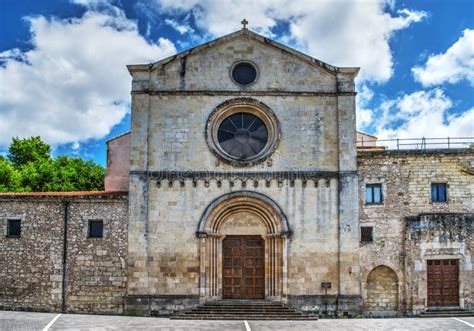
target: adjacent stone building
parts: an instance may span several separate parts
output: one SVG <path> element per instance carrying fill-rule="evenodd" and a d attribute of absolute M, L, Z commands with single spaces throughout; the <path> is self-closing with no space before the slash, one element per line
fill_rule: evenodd
<path fill-rule="evenodd" d="M 472 258 L 473 182 L 474 149 L 393 151 L 376 146 L 376 137 L 360 134 L 364 142 L 357 146 L 355 115 L 355 83 L 358 68 L 334 67 L 244 29 L 153 64 L 128 66 L 132 79 L 132 131 L 108 142 L 106 192 L 0 194 L 0 224 L 6 233 L 0 240 L 0 308 L 99 313 L 165 315 L 212 300 L 226 299 L 275 300 L 305 310 L 383 316 L 417 314 L 431 307 L 455 307 L 472 310 L 473 266 Z"/>
<path fill-rule="evenodd" d="M 0 309 L 46 311 L 67 311 L 71 312 L 119 314 L 123 312 L 123 301 L 126 293 L 127 221 L 127 192 L 77 192 L 63 193 L 0 193 L 0 227 L 4 232 L 0 239 Z M 102 232 L 99 237 L 91 233 L 90 225 L 100 221 L 102 225 Z M 18 228 L 15 223 L 21 223 Z"/>
<path fill-rule="evenodd" d="M 361 231 L 372 231 L 372 240 L 367 242 L 362 241 L 360 249 L 362 276 L 361 280 L 365 311 L 374 314 L 398 314 L 405 311 L 410 314 L 417 314 L 430 307 L 459 306 L 466 309 L 473 309 L 472 292 L 474 288 L 474 279 L 472 255 L 474 244 L 472 223 L 474 216 L 474 180 L 474 149 L 437 150 L 394 150 L 358 152 L 358 168 L 360 193 L 359 202 L 359 215 Z M 381 197 L 379 202 L 367 203 L 366 187 L 380 188 Z M 444 194 L 436 196 L 436 190 L 441 188 Z"/>

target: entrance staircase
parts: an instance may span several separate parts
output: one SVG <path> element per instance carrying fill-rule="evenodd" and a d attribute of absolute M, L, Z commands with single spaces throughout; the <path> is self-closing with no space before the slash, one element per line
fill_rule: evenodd
<path fill-rule="evenodd" d="M 465 310 L 458 307 L 445 307 L 447 308 L 435 309 L 429 309 L 426 311 L 420 314 L 419 317 L 425 318 L 440 317 L 470 317 L 474 316 L 474 311 Z"/>
<path fill-rule="evenodd" d="M 264 300 L 218 300 L 205 303 L 189 311 L 179 313 L 171 316 L 171 319 L 188 319 L 211 320 L 316 320 L 319 318 L 315 315 L 308 315 L 291 308 L 280 302 L 275 302 Z"/>

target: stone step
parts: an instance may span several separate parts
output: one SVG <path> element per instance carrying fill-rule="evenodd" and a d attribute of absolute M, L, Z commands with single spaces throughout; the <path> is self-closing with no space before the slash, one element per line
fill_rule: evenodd
<path fill-rule="evenodd" d="M 196 310 L 192 310 L 190 311 L 186 311 L 186 313 L 210 314 L 275 314 L 302 314 L 301 312 L 293 311 L 264 311 L 244 310 L 236 310 L 238 311 L 232 310 L 227 311 L 219 310 L 212 310 L 208 311 Z"/>
<path fill-rule="evenodd" d="M 260 308 L 288 308 L 288 306 L 278 305 L 221 305 L 215 304 L 211 305 L 208 304 L 200 306 L 201 307 L 220 307 L 224 308 L 235 307 L 241 307 Z"/>
<path fill-rule="evenodd" d="M 249 304 L 239 303 L 228 303 L 224 304 L 216 303 L 206 303 L 201 306 L 206 307 L 254 307 L 287 307 L 286 305 L 274 303 L 265 303 L 255 304 L 247 303 Z"/>
<path fill-rule="evenodd" d="M 273 309 L 288 308 L 288 306 L 278 305 L 254 305 L 256 306 L 250 305 L 201 305 L 200 307 L 220 308 L 224 309 L 233 308 L 240 308 L 245 307 L 243 308 L 260 309 L 264 309 L 268 308 L 269 309 Z"/>
<path fill-rule="evenodd" d="M 295 313 L 299 313 L 299 312 L 292 310 L 279 311 L 277 310 L 251 310 L 247 309 L 237 310 L 206 310 L 192 309 L 192 310 L 188 312 L 197 313 L 222 313 L 237 314 L 248 313 L 269 314 L 278 314 Z"/>
<path fill-rule="evenodd" d="M 279 312 L 268 312 L 248 311 L 250 310 L 242 311 L 201 311 L 197 310 L 195 311 L 185 312 L 186 315 L 186 313 L 193 314 L 198 314 L 202 315 L 211 314 L 217 315 L 218 314 L 223 315 L 221 314 L 228 315 L 232 314 L 235 315 L 262 315 L 266 314 L 273 315 L 280 315 L 278 314 L 287 315 L 303 315 L 302 313 L 293 311 Z"/>
<path fill-rule="evenodd" d="M 240 316 L 232 315 L 197 315 L 188 314 L 184 315 L 176 315 L 169 317 L 172 319 L 184 319 L 189 320 L 193 319 L 200 320 L 318 320 L 318 316 L 309 316 L 301 315 L 297 316 L 281 315 L 244 315 Z"/>
<path fill-rule="evenodd" d="M 205 310 L 252 310 L 267 311 L 271 310 L 280 311 L 294 310 L 288 307 L 256 307 L 236 306 L 223 307 L 219 306 L 202 306 L 198 308 L 194 308 L 194 309 Z"/>
<path fill-rule="evenodd" d="M 272 301 L 251 301 L 231 300 L 222 301 L 218 300 L 214 300 L 216 301 L 209 301 L 204 304 L 217 304 L 224 305 L 228 304 L 233 305 L 280 305 L 284 304 L 282 302 Z"/>
<path fill-rule="evenodd" d="M 449 310 L 447 311 L 428 311 L 421 314 L 417 316 L 423 318 L 444 317 L 470 317 L 474 316 L 474 311 L 469 311 L 461 310 L 455 311 L 457 310 Z"/>
<path fill-rule="evenodd" d="M 189 311 L 179 313 L 170 317 L 173 319 L 199 319 L 222 320 L 304 320 L 318 320 L 317 316 L 304 314 L 291 308 L 280 302 L 275 302 L 263 300 L 220 300 L 205 303 L 200 306 L 196 307 Z"/>

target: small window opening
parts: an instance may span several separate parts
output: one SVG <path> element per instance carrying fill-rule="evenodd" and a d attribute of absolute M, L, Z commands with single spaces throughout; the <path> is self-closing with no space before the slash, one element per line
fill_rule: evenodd
<path fill-rule="evenodd" d="M 256 80 L 257 76 L 257 71 L 255 67 L 251 63 L 247 62 L 240 62 L 233 67 L 232 73 L 232 77 L 236 83 L 243 85 L 248 85 L 252 83 Z"/>
<path fill-rule="evenodd" d="M 382 202 L 382 188 L 381 184 L 367 184 L 366 187 L 366 203 L 369 204 L 381 204 Z"/>
<path fill-rule="evenodd" d="M 103 236 L 103 221 L 101 220 L 90 220 L 89 223 L 89 237 L 92 238 L 102 238 Z"/>
<path fill-rule="evenodd" d="M 431 186 L 431 194 L 432 202 L 445 202 L 447 201 L 446 190 L 446 183 L 432 183 Z"/>
<path fill-rule="evenodd" d="M 21 233 L 21 220 L 17 219 L 8 219 L 7 222 L 7 236 L 10 237 L 20 237 Z"/>
<path fill-rule="evenodd" d="M 373 242 L 373 227 L 371 226 L 363 226 L 365 227 L 361 227 L 361 242 Z"/>

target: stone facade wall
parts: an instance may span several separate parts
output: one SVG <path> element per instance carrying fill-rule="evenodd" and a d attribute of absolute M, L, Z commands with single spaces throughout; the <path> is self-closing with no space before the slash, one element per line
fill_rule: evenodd
<path fill-rule="evenodd" d="M 448 213 L 466 214 L 473 212 L 473 179 L 474 150 L 426 150 L 424 151 L 398 151 L 360 152 L 358 158 L 359 188 L 359 212 L 360 226 L 373 226 L 374 241 L 370 243 L 360 243 L 360 254 L 362 273 L 362 295 L 366 304 L 367 300 L 367 278 L 370 272 L 378 266 L 382 265 L 392 268 L 397 275 L 399 283 L 399 311 L 414 314 L 426 309 L 426 247 L 438 247 L 433 251 L 444 259 L 461 253 L 464 257 L 461 264 L 460 277 L 472 277 L 472 253 L 466 246 L 466 241 L 455 238 L 443 243 L 439 241 L 439 236 L 423 236 L 427 242 L 414 241 L 407 231 L 407 217 L 425 213 L 443 214 Z M 376 183 L 381 184 L 383 201 L 381 204 L 365 204 L 365 185 Z M 448 201 L 444 203 L 431 202 L 431 183 L 447 182 Z M 465 291 L 461 295 L 460 304 L 468 308 L 467 303 L 471 295 Z M 462 252 L 458 251 L 445 255 L 442 248 L 455 247 L 463 247 Z"/>
<path fill-rule="evenodd" d="M 16 310 L 55 311 L 60 311 L 62 302 L 62 269 L 64 216 L 62 203 L 53 202 L 30 202 L 19 199 L 15 200 L 0 201 L 0 224 L 1 228 L 0 245 L 0 309 Z M 7 218 L 21 219 L 21 238 L 6 238 Z"/>
<path fill-rule="evenodd" d="M 271 199 L 286 215 L 292 232 L 282 257 L 287 271 L 288 300 L 299 305 L 303 302 L 321 302 L 321 282 L 333 282 L 329 295 L 334 296 L 338 293 L 349 302 L 356 302 L 349 310 L 357 310 L 359 291 L 358 219 L 357 192 L 354 77 L 358 69 L 335 68 L 288 49 L 276 47 L 273 43 L 246 30 L 216 41 L 206 46 L 149 66 L 129 66 L 132 76 L 132 108 L 128 285 L 131 311 L 139 298 L 150 301 L 148 307 L 168 295 L 174 307 L 178 297 L 200 299 L 200 282 L 201 246 L 196 234 L 200 217 L 212 201 L 231 192 L 248 191 L 259 193 Z M 221 105 L 244 97 L 265 105 L 273 112 L 280 125 L 280 139 L 277 147 L 265 162 L 237 167 L 219 159 L 211 150 L 206 139 L 206 127 L 210 114 Z M 240 86 L 229 77 L 232 64 L 240 60 L 251 60 L 258 68 L 258 79 L 252 85 Z M 166 304 L 157 304 L 162 310 L 167 310 Z"/>
<path fill-rule="evenodd" d="M 332 282 L 332 289 L 327 293 L 334 296 L 337 292 L 337 203 L 338 195 L 336 179 L 323 179 L 307 181 L 304 186 L 302 180 L 296 180 L 293 184 L 286 180 L 282 181 L 282 187 L 274 179 L 267 188 L 265 180 L 257 181 L 258 188 L 253 181 L 247 181 L 244 188 L 240 179 L 230 188 L 230 181 L 223 179 L 219 188 L 216 179 L 210 179 L 207 187 L 204 180 L 199 180 L 194 188 L 192 180 L 185 180 L 183 188 L 177 180 L 170 185 L 167 180 L 162 180 L 159 188 L 153 179 L 148 186 L 148 193 L 151 198 L 148 213 L 147 235 L 146 246 L 141 245 L 141 241 L 129 242 L 130 248 L 136 250 L 138 254 L 129 256 L 128 281 L 128 295 L 160 295 L 174 298 L 178 296 L 193 295 L 199 299 L 199 282 L 200 258 L 199 239 L 196 235 L 200 218 L 210 203 L 215 199 L 229 192 L 247 191 L 251 186 L 253 192 L 257 192 L 269 197 L 279 205 L 288 219 L 292 234 L 288 240 L 288 296 L 294 301 L 303 296 L 320 298 L 324 293 L 320 286 L 321 282 Z M 226 230 L 227 222 L 223 226 L 223 231 L 235 234 L 259 234 L 264 225 L 252 225 L 256 233 L 236 229 Z M 129 238 L 142 238 L 144 230 L 140 223 L 131 224 Z"/>
<path fill-rule="evenodd" d="M 192 170 L 221 171 L 242 170 L 221 161 L 211 152 L 207 143 L 205 133 L 208 118 L 215 108 L 225 102 L 236 98 L 228 95 L 209 96 L 205 95 L 193 96 L 172 95 L 164 96 L 149 96 L 150 107 L 148 124 L 149 132 L 134 140 L 134 125 L 144 125 L 140 123 L 132 123 L 132 150 L 142 148 L 135 145 L 142 145 L 148 135 L 148 171 L 173 170 Z M 308 96 L 288 96 L 283 98 L 276 96 L 261 96 L 251 98 L 267 105 L 274 112 L 280 123 L 281 129 L 281 137 L 278 146 L 267 162 L 245 167 L 245 171 L 283 171 L 315 169 L 327 171 L 337 171 L 338 155 L 337 118 L 335 110 L 337 102 L 337 97 L 331 96 L 320 97 Z M 133 96 L 134 100 L 143 98 L 143 96 Z M 143 170 L 143 168 L 136 168 L 132 166 L 132 170 Z M 298 143 L 299 148 L 293 148 Z M 140 108 L 137 112 L 144 112 Z"/>
<path fill-rule="evenodd" d="M 68 312 L 107 313 L 122 313 L 126 286 L 126 271 L 125 260 L 127 252 L 127 198 L 122 196 L 111 196 L 89 197 L 2 195 L 0 199 L 0 224 L 3 234 L 0 238 L 0 309 L 47 311 L 59 311 L 63 309 Z M 88 220 L 104 220 L 104 238 L 88 238 Z M 21 219 L 21 236 L 17 238 L 6 236 L 6 223 L 10 219 Z M 66 274 L 63 278 L 64 220 L 67 212 L 67 241 Z M 66 279 L 65 307 L 63 307 L 63 279 Z"/>
<path fill-rule="evenodd" d="M 66 299 L 68 311 L 79 312 L 109 313 L 118 314 L 123 313 L 123 302 L 126 291 L 127 222 L 128 212 L 128 206 L 126 201 L 120 201 L 85 203 L 71 203 L 69 208 L 68 237 L 67 291 Z M 97 219 L 103 220 L 103 238 L 88 238 L 88 221 Z"/>
<path fill-rule="evenodd" d="M 131 171 L 182 170 L 234 170 L 233 166 L 219 161 L 207 146 L 205 132 L 208 117 L 217 106 L 227 101 L 241 97 L 252 98 L 267 105 L 275 114 L 281 124 L 281 138 L 277 149 L 271 157 L 271 162 L 249 167 L 245 170 L 286 170 L 311 169 L 338 171 L 339 156 L 346 162 L 341 162 L 341 167 L 347 166 L 355 172 L 355 97 L 354 80 L 357 70 L 347 71 L 343 68 L 332 71 L 314 61 L 308 61 L 308 57 L 301 57 L 271 46 L 271 42 L 245 33 L 235 38 L 222 40 L 214 46 L 185 56 L 185 67 L 182 58 L 157 63 L 150 69 L 130 69 L 132 73 Z M 234 83 L 230 77 L 230 70 L 234 62 L 244 59 L 254 62 L 259 69 L 259 76 L 255 83 L 243 87 Z"/>

